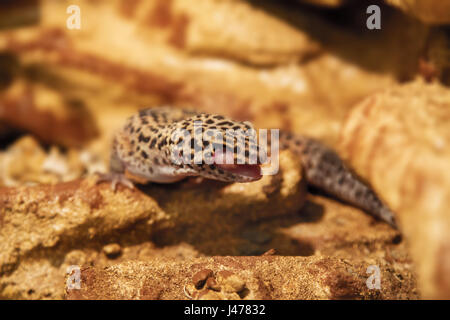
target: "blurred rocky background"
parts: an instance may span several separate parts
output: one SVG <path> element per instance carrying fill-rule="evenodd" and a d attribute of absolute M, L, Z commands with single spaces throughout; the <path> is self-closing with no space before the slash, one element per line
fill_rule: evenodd
<path fill-rule="evenodd" d="M 0 298 L 13 299 L 391 299 L 450 298 L 450 40 L 450 0 L 391 0 L 379 1 L 349 0 L 71 0 L 11 1 L 0 2 Z M 335 148 L 373 187 L 397 214 L 400 230 L 395 230 L 360 211 L 317 192 L 307 192 L 299 161 L 288 151 L 281 153 L 280 173 L 250 184 L 228 184 L 190 179 L 171 185 L 150 184 L 134 190 L 119 187 L 115 194 L 107 184 L 95 184 L 94 173 L 107 171 L 112 134 L 136 110 L 161 104 L 226 115 L 238 120 L 249 120 L 258 128 L 277 128 L 312 136 Z M 381 29 L 367 29 L 367 6 L 375 4 L 381 9 Z M 68 266 L 81 267 L 81 290 L 67 288 Z M 381 277 L 381 289 L 367 287 L 368 266 L 378 266 Z M 80 7 L 80 29 L 67 28 L 71 4 Z"/>

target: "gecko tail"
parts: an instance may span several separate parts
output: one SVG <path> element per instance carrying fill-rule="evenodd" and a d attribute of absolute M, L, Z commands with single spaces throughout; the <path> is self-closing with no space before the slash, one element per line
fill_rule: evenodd
<path fill-rule="evenodd" d="M 280 137 L 281 147 L 288 148 L 292 150 L 300 156 L 308 184 L 309 184 L 343 201 L 360 208 L 369 213 L 373 216 L 386 222 L 393 227 L 397 228 L 394 213 L 383 203 L 370 186 L 366 183 L 351 170 L 338 155 L 335 151 L 316 140 L 303 136 L 280 133 Z"/>

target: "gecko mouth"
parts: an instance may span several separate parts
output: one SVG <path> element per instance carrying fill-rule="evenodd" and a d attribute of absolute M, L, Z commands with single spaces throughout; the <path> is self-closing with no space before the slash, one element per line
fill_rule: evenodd
<path fill-rule="evenodd" d="M 215 157 L 215 163 L 216 167 L 226 172 L 241 176 L 250 180 L 259 180 L 262 176 L 261 172 L 261 168 L 259 164 L 244 164 L 226 163 L 226 157 L 220 153 L 216 153 Z M 230 162 L 232 161 L 227 161 Z"/>
<path fill-rule="evenodd" d="M 261 178 L 262 177 L 261 170 L 260 166 L 256 164 L 255 165 L 243 164 L 216 164 L 216 166 L 224 171 L 228 172 L 249 178 L 253 180 L 257 180 Z"/>

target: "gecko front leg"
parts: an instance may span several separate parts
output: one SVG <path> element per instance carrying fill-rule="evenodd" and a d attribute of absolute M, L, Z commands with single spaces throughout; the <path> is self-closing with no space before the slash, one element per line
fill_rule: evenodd
<path fill-rule="evenodd" d="M 118 185 L 120 184 L 131 189 L 134 189 L 134 185 L 133 181 L 138 181 L 135 179 L 133 179 L 129 176 L 127 176 L 127 172 L 124 164 L 120 159 L 117 154 L 116 147 L 115 149 L 116 142 L 115 140 L 111 153 L 110 159 L 109 172 L 105 173 L 97 173 L 97 177 L 96 184 L 102 183 L 103 182 L 107 182 L 111 183 L 111 187 L 114 192 L 116 191 Z"/>

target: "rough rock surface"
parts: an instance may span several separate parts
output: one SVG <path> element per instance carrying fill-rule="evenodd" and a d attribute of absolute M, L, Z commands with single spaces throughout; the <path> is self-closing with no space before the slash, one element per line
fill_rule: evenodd
<path fill-rule="evenodd" d="M 369 97 L 352 111 L 342 133 L 343 141 L 342 149 L 359 173 L 367 178 L 397 214 L 401 229 L 407 239 L 417 266 L 422 292 L 426 298 L 450 298 L 450 285 L 448 275 L 450 271 L 450 214 L 450 173 L 449 169 L 450 157 L 450 90 L 437 84 L 429 85 L 419 81 L 410 84 L 393 88 Z"/>
<path fill-rule="evenodd" d="M 245 230 L 245 224 L 297 212 L 305 201 L 305 186 L 298 160 L 288 152 L 280 155 L 280 175 L 266 176 L 257 182 L 245 184 L 202 183 L 192 180 L 169 186 L 150 185 L 142 190 L 121 188 L 115 194 L 108 184 L 95 185 L 95 178 L 50 185 L 39 185 L 32 187 L 0 188 L 0 287 L 2 296 L 13 298 L 62 298 L 63 289 L 61 285 L 66 266 L 73 264 L 82 265 L 100 254 L 117 256 L 121 250 L 114 246 L 104 247 L 114 243 L 132 245 L 148 242 L 158 232 L 157 242 L 166 243 L 185 241 L 192 243 L 202 243 L 202 252 L 221 254 L 239 254 L 239 246 L 250 250 L 251 246 L 246 247 L 244 241 L 232 236 L 238 230 Z M 219 234 L 227 240 L 228 248 L 216 249 Z M 42 281 L 43 273 L 48 281 Z M 30 281 L 22 281 L 25 275 Z M 262 250 L 256 246 L 255 251 Z"/>
<path fill-rule="evenodd" d="M 57 144 L 72 147 L 79 147 L 95 137 L 98 133 L 95 123 L 90 113 L 84 108 L 80 107 L 81 101 L 66 96 L 38 83 L 17 78 L 8 85 L 5 90 L 0 91 L 0 121 L 6 123 L 10 126 L 16 128 L 32 133 L 44 142 Z M 9 62 L 9 56 L 0 56 L 0 64 Z"/>
<path fill-rule="evenodd" d="M 265 256 L 261 257 L 221 257 L 199 258 L 190 261 L 170 262 L 157 260 L 145 262 L 127 262 L 103 269 L 90 267 L 81 270 L 80 289 L 66 289 L 66 299 L 138 299 L 142 300 L 167 299 L 193 299 L 204 300 L 231 299 L 235 300 L 248 299 L 397 299 L 409 297 L 414 288 L 407 285 L 412 280 L 402 278 L 399 270 L 388 265 L 380 265 L 380 273 L 386 284 L 381 290 L 370 290 L 367 285 L 366 261 L 361 263 L 350 262 L 343 259 L 320 257 L 286 257 Z"/>
<path fill-rule="evenodd" d="M 57 13 L 64 11 L 65 1 L 44 1 L 41 9 L 42 19 L 40 26 L 9 31 L 0 37 L 0 49 L 12 52 L 24 67 L 32 64 L 38 73 L 38 80 L 53 89 L 86 102 L 85 108 L 94 115 L 102 135 L 114 128 L 110 117 L 122 112 L 125 116 L 142 106 L 168 102 L 177 106 L 189 106 L 204 111 L 223 114 L 241 120 L 250 120 L 259 128 L 281 128 L 312 135 L 334 145 L 341 125 L 352 105 L 372 93 L 395 84 L 397 80 L 409 79 L 417 73 L 418 61 L 423 53 L 428 33 L 428 28 L 397 12 L 391 12 L 384 21 L 384 28 L 378 33 L 366 33 L 363 37 L 349 32 L 347 28 L 365 28 L 365 22 L 341 27 L 312 12 L 272 1 L 257 2 L 201 0 L 209 9 L 198 13 L 176 34 L 185 36 L 187 44 L 192 37 L 205 53 L 187 47 L 173 46 L 165 34 L 177 27 L 177 16 L 190 15 L 194 9 L 182 5 L 185 1 L 138 1 L 136 8 L 128 1 L 116 1 L 112 6 L 110 1 L 80 2 L 86 17 L 82 29 L 75 32 L 65 28 L 66 17 Z M 215 48 L 202 34 L 209 30 L 211 11 L 231 15 L 245 9 L 247 19 L 241 19 L 236 15 L 234 31 L 239 25 L 243 32 L 234 32 L 231 38 L 225 33 L 228 28 L 214 29 L 214 38 L 223 42 Z M 239 46 L 253 43 L 257 53 L 276 57 L 293 56 L 293 60 L 272 60 L 270 67 L 247 65 L 253 51 Z M 162 27 L 146 23 L 145 17 L 156 15 L 172 17 Z M 295 48 L 280 46 L 279 42 L 301 47 Z M 317 42 L 326 50 L 317 52 Z M 225 56 L 218 54 L 233 49 L 232 53 Z M 253 37 L 255 30 L 266 36 Z M 126 39 L 126 43 L 117 43 L 116 38 Z M 290 32 L 281 32 L 278 28 L 288 28 Z"/>

